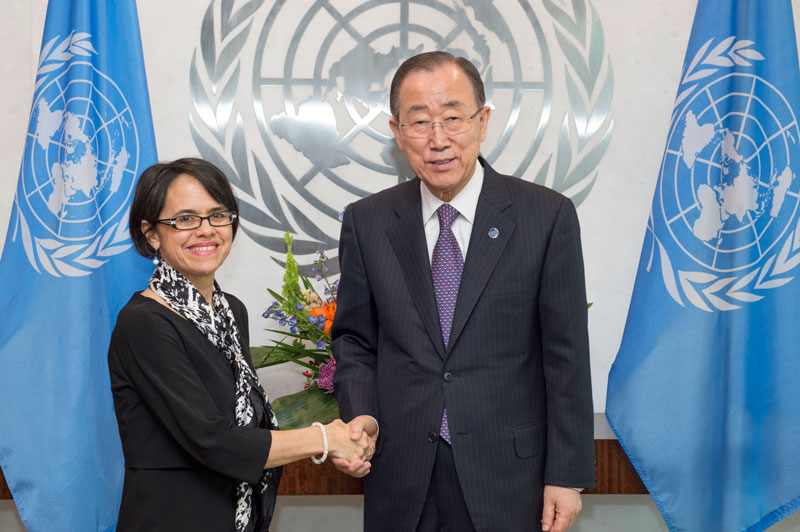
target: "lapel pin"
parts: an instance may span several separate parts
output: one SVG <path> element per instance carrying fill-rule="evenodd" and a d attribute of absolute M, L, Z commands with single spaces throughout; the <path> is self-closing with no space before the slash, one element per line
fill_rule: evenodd
<path fill-rule="evenodd" d="M 496 228 L 490 228 L 488 232 L 488 236 L 493 239 L 494 239 L 498 238 L 499 234 L 500 234 L 498 229 Z"/>

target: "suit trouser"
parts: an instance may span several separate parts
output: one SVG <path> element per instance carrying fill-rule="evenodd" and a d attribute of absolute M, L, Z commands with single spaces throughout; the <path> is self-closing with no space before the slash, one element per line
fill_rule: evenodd
<path fill-rule="evenodd" d="M 469 515 L 468 510 L 458 478 L 451 446 L 440 438 L 437 444 L 437 452 L 432 474 L 431 480 L 420 520 L 416 532 L 473 532 L 474 528 Z"/>

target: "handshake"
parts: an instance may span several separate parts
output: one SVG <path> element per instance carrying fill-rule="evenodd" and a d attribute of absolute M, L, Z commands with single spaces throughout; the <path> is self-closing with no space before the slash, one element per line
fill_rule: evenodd
<path fill-rule="evenodd" d="M 329 445 L 329 451 L 333 463 L 337 469 L 357 478 L 363 477 L 369 473 L 371 465 L 370 460 L 375 453 L 378 429 L 375 419 L 370 416 L 363 415 L 353 419 L 350 423 L 346 424 L 341 420 L 337 419 L 326 425 Z"/>

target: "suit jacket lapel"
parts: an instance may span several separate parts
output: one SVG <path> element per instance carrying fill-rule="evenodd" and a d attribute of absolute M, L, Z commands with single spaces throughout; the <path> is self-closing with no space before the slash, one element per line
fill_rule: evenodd
<path fill-rule="evenodd" d="M 387 235 L 403 271 L 410 294 L 431 340 L 440 356 L 444 358 L 444 345 L 438 317 L 425 235 L 422 221 L 419 179 L 414 179 L 399 189 L 393 205 L 396 217 L 387 227 Z"/>
<path fill-rule="evenodd" d="M 503 211 L 512 204 L 508 190 L 504 187 L 497 174 L 485 161 L 481 160 L 485 170 L 484 182 L 477 206 L 465 264 L 461 279 L 451 331 L 449 346 L 455 345 L 461 333 L 515 228 L 515 224 Z M 498 238 L 489 238 L 489 229 L 497 229 L 499 234 Z"/>

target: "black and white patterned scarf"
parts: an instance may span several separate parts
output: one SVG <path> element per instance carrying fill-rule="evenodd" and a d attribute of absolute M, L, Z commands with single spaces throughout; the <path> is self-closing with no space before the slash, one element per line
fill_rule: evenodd
<path fill-rule="evenodd" d="M 213 308 L 188 279 L 162 260 L 151 277 L 149 283 L 150 289 L 169 304 L 171 308 L 193 323 L 226 358 L 233 368 L 235 383 L 235 418 L 238 426 L 259 426 L 259 420 L 254 418 L 255 413 L 251 398 L 251 391 L 255 390 L 263 405 L 267 428 L 274 430 L 278 428 L 278 423 L 265 392 L 260 383 L 256 374 L 243 356 L 241 337 L 229 304 L 223 293 L 215 281 L 212 298 Z M 246 482 L 239 482 L 236 487 L 235 532 L 243 532 L 247 530 L 252 518 L 252 496 L 254 487 L 261 493 L 272 484 L 273 469 L 265 469 L 257 485 L 252 485 Z"/>

